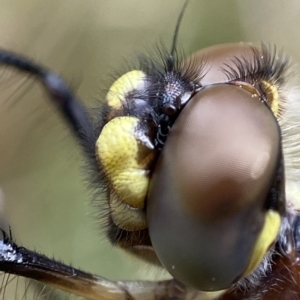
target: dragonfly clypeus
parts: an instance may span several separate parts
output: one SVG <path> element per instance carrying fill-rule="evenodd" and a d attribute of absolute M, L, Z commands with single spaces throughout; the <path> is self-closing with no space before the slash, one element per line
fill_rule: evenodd
<path fill-rule="evenodd" d="M 135 115 L 139 115 L 140 104 L 142 108 L 144 102 L 148 103 L 148 98 L 145 98 L 145 90 L 151 96 L 166 92 L 169 77 L 168 72 L 177 74 L 180 70 L 185 75 L 179 80 L 183 79 L 184 92 L 176 97 L 176 101 L 166 102 L 159 114 L 155 111 L 147 115 L 147 127 L 154 130 L 153 134 L 146 131 L 139 132 L 139 141 L 144 142 L 148 149 L 152 150 L 152 144 L 159 156 L 161 149 L 164 150 L 165 138 L 173 124 L 182 124 L 177 122 L 177 114 L 181 115 L 181 111 L 186 103 L 189 103 L 191 98 L 198 94 L 200 100 L 214 95 L 227 94 L 232 94 L 234 99 L 237 89 L 239 96 L 243 101 L 248 102 L 246 95 L 250 94 L 252 98 L 257 98 L 263 102 L 267 102 L 270 98 L 272 101 L 263 107 L 271 106 L 272 110 L 277 114 L 276 108 L 272 107 L 272 102 L 277 100 L 276 92 L 289 92 L 288 88 L 293 88 L 289 84 L 289 80 L 293 80 L 293 76 L 289 76 L 288 62 L 284 56 L 271 47 L 266 47 L 261 50 L 260 46 L 253 48 L 248 45 L 233 44 L 220 48 L 211 48 L 199 54 L 199 59 L 195 60 L 188 64 L 188 68 L 184 67 L 181 70 L 181 66 L 176 59 L 176 52 L 169 51 L 171 49 L 161 51 L 165 65 L 165 73 L 153 72 L 152 67 L 157 68 L 158 65 L 149 63 L 141 69 L 147 72 L 150 70 L 151 78 L 146 80 L 139 78 L 142 83 L 143 88 L 137 87 L 138 93 L 133 95 L 133 99 L 137 99 L 141 102 L 134 102 L 133 108 L 127 102 L 123 103 L 118 96 L 116 107 L 113 99 L 108 105 L 107 110 L 100 116 L 104 123 L 108 123 L 121 116 Z M 102 298 L 123 299 L 146 299 L 146 297 L 157 299 L 171 298 L 200 299 L 207 297 L 211 299 L 217 295 L 204 292 L 199 292 L 195 289 L 188 288 L 176 280 L 155 282 L 140 282 L 140 284 L 132 282 L 110 282 L 74 269 L 63 268 L 47 261 L 43 262 L 41 270 L 37 271 L 35 266 L 33 267 L 32 263 L 40 260 L 36 257 L 31 261 L 26 262 L 26 258 L 31 260 L 30 256 L 32 253 L 28 252 L 25 259 L 20 253 L 15 253 L 10 247 L 10 230 L 2 231 L 2 237 L 5 242 L 2 246 L 3 261 L 7 259 L 8 263 L 2 263 L 2 270 L 33 278 L 70 292 L 95 299 Z M 284 228 L 279 232 L 286 238 L 282 238 L 280 245 L 276 250 L 279 254 L 274 253 L 273 257 L 275 264 L 271 272 L 268 268 L 259 285 L 247 287 L 243 289 L 228 293 L 224 298 L 229 299 L 252 299 L 256 297 L 258 299 L 274 299 L 274 297 L 293 297 L 297 299 L 298 287 L 297 283 L 298 269 L 298 258 L 297 245 L 293 242 L 297 241 L 297 234 L 296 228 L 298 223 L 297 214 L 291 213 L 288 219 L 288 223 L 291 227 Z M 15 57 L 13 53 L 2 52 L 2 59 L 6 71 L 12 63 L 23 72 L 24 66 L 20 66 L 25 63 L 25 71 L 34 75 L 44 83 L 46 90 L 50 91 L 50 99 L 57 101 L 60 110 L 65 101 L 69 100 L 69 96 L 65 97 L 65 86 L 59 86 L 59 77 L 52 75 L 42 67 L 25 58 Z M 264 128 L 271 124 L 270 132 L 263 132 L 264 136 L 271 136 L 269 143 L 270 149 L 279 149 L 278 152 L 271 152 L 270 155 L 278 158 L 271 164 L 271 174 L 265 174 L 270 177 L 275 172 L 282 181 L 283 175 L 281 169 L 282 165 L 274 163 L 280 160 L 280 131 L 275 120 L 272 116 L 271 112 L 267 111 L 263 113 L 267 115 L 266 126 L 261 126 Z M 158 198 L 156 194 L 172 193 L 173 191 L 160 185 L 155 178 L 154 187 L 150 188 L 149 206 L 151 210 L 149 214 L 150 225 L 153 241 L 160 243 L 155 223 L 161 221 L 159 216 L 157 221 L 153 212 L 155 209 L 152 203 L 156 203 Z M 84 136 L 79 134 L 80 140 L 84 139 L 84 147 L 87 142 L 95 141 L 92 147 L 95 147 L 96 142 L 93 130 L 91 134 L 89 130 L 91 126 L 89 118 L 85 118 L 81 105 L 77 108 L 81 112 L 80 121 L 73 123 L 73 131 L 82 133 L 82 126 L 84 129 Z M 110 239 L 124 247 L 128 247 L 127 242 L 132 240 L 135 244 L 135 236 L 125 233 L 125 239 L 122 232 L 115 229 L 109 232 Z M 218 290 L 227 288 L 226 275 L 220 282 L 214 277 L 213 282 L 217 280 L 217 283 L 208 283 L 202 280 L 198 285 L 204 290 Z M 165 265 L 170 265 L 164 249 L 173 252 L 179 247 L 173 247 L 172 243 L 176 238 L 170 234 L 172 238 L 169 245 L 168 243 L 157 246 L 161 254 L 160 258 Z M 116 214 L 112 214 L 110 221 L 114 226 L 126 231 L 132 231 L 132 229 L 125 226 L 140 226 L 140 221 L 138 225 L 130 223 L 128 224 L 120 224 L 125 220 L 119 219 L 119 210 Z M 162 159 L 153 175 L 158 177 L 158 182 L 162 182 L 162 178 L 168 177 L 173 172 L 168 170 L 164 172 L 165 164 Z M 267 208 L 284 214 L 282 201 L 272 194 L 269 198 L 276 199 L 275 203 L 268 204 Z M 194 283 L 193 279 L 188 277 L 184 277 L 172 270 L 177 268 L 176 264 L 170 266 L 169 271 L 182 280 L 195 287 L 198 283 Z M 281 185 L 272 179 L 272 189 L 277 191 L 279 195 L 284 195 L 283 190 L 278 187 Z M 110 194 L 117 194 L 116 189 L 105 172 L 104 176 L 106 184 L 111 184 L 111 189 Z M 225 252 L 221 244 L 216 247 L 220 251 L 218 256 L 216 256 L 216 260 L 220 260 L 220 256 Z M 142 245 L 142 250 L 148 249 L 149 243 L 145 235 Z M 291 148 L 291 152 L 296 156 L 297 150 L 297 138 Z M 15 267 L 10 261 L 16 259 L 17 264 L 20 263 L 26 267 Z M 290 158 L 288 168 L 298 167 L 293 162 L 293 158 Z M 252 140 L 256 147 L 252 150 L 259 149 L 260 144 L 258 140 Z M 66 115 L 73 121 L 73 113 L 67 110 Z M 231 276 L 239 276 L 242 274 L 237 273 L 229 274 L 232 270 L 228 270 L 228 278 Z M 216 79 L 213 72 L 214 64 L 219 73 Z M 95 131 L 102 132 L 102 127 L 97 120 L 96 124 L 100 127 Z M 208 207 L 202 206 L 206 213 L 212 213 Z M 153 84 L 153 79 L 155 90 L 149 89 L 147 85 Z M 221 208 L 220 216 L 229 212 Z M 150 164 L 149 168 L 151 177 L 154 166 Z M 107 142 L 101 142 L 97 143 L 97 149 Z M 3 282 L 5 283 L 10 282 L 11 277 L 7 277 Z M 251 238 L 251 234 L 242 232 L 244 236 Z M 19 94 L 16 105 L 21 105 Z M 166 231 L 171 232 L 175 228 L 170 228 L 166 227 Z M 138 238 L 143 237 L 143 232 L 138 232 Z M 159 106 L 151 102 L 150 108 Z M 134 78 L 129 76 L 130 82 L 134 82 Z M 156 114 L 164 119 L 152 117 Z M 6 252 L 13 255 L 4 257 Z M 252 101 L 249 109 L 256 109 L 258 108 L 252 107 Z M 103 157 L 100 155 L 97 159 L 102 161 Z M 224 273 L 223 267 L 219 267 L 220 271 Z M 286 109 L 286 107 L 280 107 L 280 111 Z M 20 214 L 22 213 L 20 209 L 15 208 Z M 165 78 L 160 74 L 168 74 Z M 176 155 L 173 161 L 178 161 Z M 171 61 L 175 57 L 175 64 Z M 167 182 L 166 186 L 173 186 Z M 106 207 L 105 214 L 109 214 Z M 259 223 L 258 227 L 261 229 L 262 225 Z M 166 143 L 167 147 L 174 148 Z M 297 194 L 293 194 L 292 197 L 297 197 Z M 168 235 L 163 238 L 167 241 Z M 182 225 L 188 223 L 187 219 Z M 5 193 L 6 192 L 4 183 L 3 187 Z M 224 41 L 224 37 L 218 41 Z M 175 79 L 171 76 L 171 82 Z M 224 80 L 226 84 L 220 84 Z M 93 156 L 90 148 L 90 156 Z M 175 229 L 175 233 L 181 232 Z M 228 281 L 234 281 L 231 277 Z M 247 143 L 244 139 L 242 144 Z M 202 9 L 204 12 L 205 8 L 203 5 Z M 162 102 L 163 97 L 158 100 Z M 232 39 L 225 39 L 226 42 Z M 159 80 L 155 81 L 158 75 Z M 146 107 L 148 114 L 149 107 Z M 164 128 L 158 131 L 157 128 Z M 170 99 L 174 99 L 173 94 Z M 259 122 L 264 121 L 259 118 Z M 101 217 L 102 212 L 98 212 Z M 9 59 L 5 58 L 8 54 Z M 238 264 L 234 267 L 239 268 Z M 10 61 L 13 57 L 13 63 Z M 119 108 L 118 103 L 122 105 Z M 205 117 L 201 115 L 200 119 Z M 155 189 L 156 184 L 159 187 Z M 22 64 L 19 63 L 21 58 Z M 206 111 L 205 115 L 210 112 Z M 216 118 L 220 121 L 219 116 Z M 298 116 L 292 114 L 293 117 Z M 223 148 L 219 144 L 219 148 Z M 112 204 L 112 212 L 114 207 Z M 159 227 L 159 230 L 164 228 Z M 228 105 L 231 104 L 229 100 Z M 280 122 L 284 123 L 282 119 Z"/>

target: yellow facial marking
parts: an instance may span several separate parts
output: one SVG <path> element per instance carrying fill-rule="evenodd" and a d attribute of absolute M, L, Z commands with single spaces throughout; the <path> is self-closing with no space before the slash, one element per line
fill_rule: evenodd
<path fill-rule="evenodd" d="M 280 117 L 279 116 L 279 109 L 280 100 L 279 95 L 278 88 L 275 83 L 270 82 L 263 80 L 265 81 L 260 81 L 263 86 L 263 90 L 265 91 L 265 95 L 267 102 L 276 118 Z M 236 85 L 245 90 L 249 92 L 254 96 L 257 97 L 261 97 L 260 93 L 259 92 L 256 87 L 248 83 L 239 81 L 235 81 L 230 84 Z"/>
<path fill-rule="evenodd" d="M 125 99 L 127 94 L 132 91 L 135 90 L 141 90 L 145 88 L 146 86 L 146 74 L 143 72 L 138 70 L 134 70 L 125 74 L 120 77 L 113 83 L 108 92 L 106 98 L 108 104 L 111 108 L 116 109 L 121 109 L 122 107 L 122 103 L 125 103 Z"/>
<path fill-rule="evenodd" d="M 133 208 L 127 204 L 123 202 L 120 202 L 118 198 L 117 198 L 113 196 L 110 198 L 111 216 L 113 220 L 115 225 L 124 230 L 129 231 L 134 231 L 143 229 L 147 227 L 146 214 L 144 210 L 136 208 Z"/>
<path fill-rule="evenodd" d="M 115 118 L 108 122 L 104 127 L 96 143 L 96 153 L 105 173 L 106 177 L 110 184 L 110 191 L 113 196 L 117 198 L 119 202 L 123 202 L 133 208 L 143 209 L 149 182 L 149 174 L 151 166 L 155 156 L 155 152 L 151 142 L 148 137 L 139 126 L 139 119 L 131 116 L 124 116 Z"/>
<path fill-rule="evenodd" d="M 245 272 L 244 276 L 248 276 L 259 264 L 272 244 L 273 244 L 278 234 L 281 222 L 280 216 L 278 212 L 270 210 L 266 213 L 264 226 L 256 242 L 251 259 Z"/>
<path fill-rule="evenodd" d="M 202 291 L 204 292 L 199 292 L 201 296 L 201 300 L 214 300 L 219 299 L 220 296 L 221 298 L 221 294 L 222 295 L 227 291 L 225 290 L 221 290 L 219 291 L 208 292 Z"/>
<path fill-rule="evenodd" d="M 279 96 L 278 89 L 276 85 L 266 81 L 262 81 L 263 86 L 264 84 L 264 88 L 267 92 L 266 95 L 268 104 L 270 105 L 272 111 L 276 117 L 278 117 L 279 111 Z"/>

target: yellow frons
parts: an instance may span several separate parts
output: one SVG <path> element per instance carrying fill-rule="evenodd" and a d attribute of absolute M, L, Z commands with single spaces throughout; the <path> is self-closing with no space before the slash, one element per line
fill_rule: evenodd
<path fill-rule="evenodd" d="M 119 201 L 127 204 L 133 208 L 143 209 L 148 188 L 149 180 L 149 171 L 154 158 L 154 151 L 151 142 L 147 136 L 142 130 L 138 128 L 139 119 L 131 116 L 124 116 L 115 118 L 108 122 L 104 127 L 96 143 L 96 153 L 107 178 L 110 184 L 110 192 L 119 199 Z"/>
<path fill-rule="evenodd" d="M 135 70 L 128 72 L 120 77 L 113 83 L 108 92 L 106 98 L 108 104 L 111 108 L 116 109 L 121 109 L 122 107 L 122 103 L 125 103 L 126 93 L 127 95 L 130 91 L 137 90 L 141 90 L 146 87 L 145 86 L 145 82 L 146 74 L 143 72 L 138 70 Z"/>
<path fill-rule="evenodd" d="M 281 222 L 281 218 L 278 212 L 269 209 L 266 213 L 264 226 L 255 244 L 253 251 L 252 256 L 245 272 L 243 276 L 248 276 L 258 265 L 260 263 L 270 247 L 274 242 L 278 234 Z"/>

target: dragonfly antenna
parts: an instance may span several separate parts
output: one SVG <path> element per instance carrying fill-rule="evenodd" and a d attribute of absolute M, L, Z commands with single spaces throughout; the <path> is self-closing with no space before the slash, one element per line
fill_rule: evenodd
<path fill-rule="evenodd" d="M 172 45 L 170 53 L 170 56 L 174 57 L 174 54 L 177 42 L 178 36 L 178 34 L 182 20 L 184 14 L 187 6 L 190 0 L 186 0 L 182 8 L 179 16 L 177 21 L 174 33 L 172 41 Z"/>

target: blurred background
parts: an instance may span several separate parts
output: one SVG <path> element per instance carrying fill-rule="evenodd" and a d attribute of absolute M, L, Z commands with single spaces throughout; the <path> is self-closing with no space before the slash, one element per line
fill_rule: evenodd
<path fill-rule="evenodd" d="M 50 103 L 41 87 L 26 75 L 1 67 L 0 72 L 0 203 L 11 226 L 17 242 L 29 248 L 34 249 L 85 270 L 113 279 L 143 279 L 149 272 L 139 263 L 134 264 L 131 260 L 125 259 L 121 252 L 111 246 L 99 231 L 100 224 L 91 205 L 92 197 L 85 181 L 84 162 L 81 150 L 73 139 L 67 126 Z M 54 0 L 50 1 L 30 0 L 0 0 L 0 47 L 25 55 L 46 66 L 61 75 L 87 106 L 99 106 L 111 80 L 110 76 L 123 69 L 122 64 L 133 60 L 136 53 L 153 49 L 161 41 L 170 46 L 177 18 L 184 0 L 125 0 Z M 249 1 L 227 0 L 191 0 L 183 19 L 179 35 L 179 46 L 188 54 L 207 46 L 229 42 L 262 42 L 274 44 L 291 56 L 296 65 L 300 60 L 300 2 L 296 0 L 255 0 Z M 3 299 L 11 299 L 7 292 Z"/>

